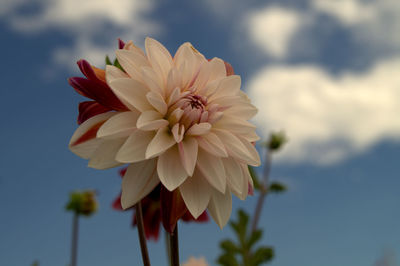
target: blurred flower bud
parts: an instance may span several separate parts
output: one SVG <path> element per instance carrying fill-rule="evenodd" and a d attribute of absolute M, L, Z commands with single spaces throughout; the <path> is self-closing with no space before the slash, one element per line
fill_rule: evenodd
<path fill-rule="evenodd" d="M 278 151 L 288 140 L 284 132 L 282 131 L 278 131 L 280 132 L 272 132 L 270 135 L 270 137 L 266 144 L 270 151 Z"/>
<path fill-rule="evenodd" d="M 96 200 L 96 192 L 92 190 L 87 190 L 83 191 L 75 191 L 71 193 L 70 192 L 70 197 L 69 201 L 66 206 L 66 210 L 75 212 L 76 214 L 80 215 L 89 216 L 96 212 L 98 208 L 98 204 Z"/>

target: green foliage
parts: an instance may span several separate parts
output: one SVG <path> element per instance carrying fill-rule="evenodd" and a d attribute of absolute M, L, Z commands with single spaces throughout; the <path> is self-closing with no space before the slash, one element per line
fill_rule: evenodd
<path fill-rule="evenodd" d="M 282 131 L 278 132 L 274 132 L 270 134 L 270 138 L 269 139 L 266 143 L 266 145 L 271 152 L 277 151 L 283 147 L 283 146 L 288 140 L 284 132 Z"/>
<path fill-rule="evenodd" d="M 254 169 L 255 168 L 249 165 L 248 167 L 250 175 L 251 175 L 253 181 L 254 187 L 255 190 L 259 190 L 261 188 L 260 181 L 259 182 L 258 176 Z"/>
<path fill-rule="evenodd" d="M 116 57 L 113 63 L 107 54 L 107 56 L 105 57 L 105 61 L 106 65 L 112 65 L 119 68 L 120 70 L 124 71 L 117 58 Z"/>
<path fill-rule="evenodd" d="M 278 182 L 272 182 L 269 187 L 269 192 L 274 193 L 281 193 L 286 191 L 287 190 L 287 186 L 285 184 Z"/>
<path fill-rule="evenodd" d="M 217 260 L 218 264 L 225 266 L 257 266 L 270 261 L 273 258 L 274 254 L 272 247 L 262 246 L 257 247 L 257 243 L 262 239 L 262 230 L 256 230 L 253 232 L 248 229 L 249 225 L 249 217 L 247 213 L 242 210 L 238 210 L 238 222 L 232 221 L 231 220 L 230 225 L 236 235 L 237 242 L 227 239 L 223 240 L 220 244 L 221 249 L 223 250 L 223 254 Z"/>
<path fill-rule="evenodd" d="M 40 261 L 36 260 L 30 265 L 33 266 L 40 266 L 39 262 Z"/>
<path fill-rule="evenodd" d="M 70 197 L 68 202 L 66 206 L 65 207 L 67 211 L 72 211 L 77 214 L 80 215 L 89 216 L 96 212 L 98 207 L 98 205 L 95 196 L 96 195 L 95 191 L 89 190 L 85 190 L 87 191 L 75 191 L 71 193 L 70 192 Z"/>

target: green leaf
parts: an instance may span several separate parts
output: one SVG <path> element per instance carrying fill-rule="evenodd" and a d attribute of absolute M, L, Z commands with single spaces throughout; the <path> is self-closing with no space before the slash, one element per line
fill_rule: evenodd
<path fill-rule="evenodd" d="M 269 187 L 269 191 L 272 193 L 281 193 L 286 191 L 287 190 L 287 186 L 286 185 L 279 182 L 274 182 L 272 183 L 271 183 Z"/>
<path fill-rule="evenodd" d="M 114 61 L 113 65 L 117 67 L 121 70 L 124 71 L 117 58 L 114 60 Z"/>
<path fill-rule="evenodd" d="M 248 166 L 249 172 L 252 178 L 254 184 L 254 188 L 257 190 L 259 190 L 261 186 L 260 187 L 260 183 L 257 175 L 254 169 L 254 167 L 250 166 Z"/>
<path fill-rule="evenodd" d="M 224 254 L 219 257 L 217 262 L 221 265 L 226 266 L 239 266 L 238 262 L 237 262 L 235 257 L 233 255 L 229 254 Z"/>
<path fill-rule="evenodd" d="M 231 226 L 236 233 L 241 245 L 244 246 L 246 241 L 246 238 L 247 226 L 249 219 L 249 217 L 242 209 L 238 210 L 238 221 L 237 223 L 233 222 L 230 223 Z"/>
<path fill-rule="evenodd" d="M 227 253 L 233 254 L 241 252 L 240 251 L 240 250 L 232 241 L 227 239 L 228 240 L 225 240 L 220 243 L 220 247 Z"/>
<path fill-rule="evenodd" d="M 267 262 L 273 259 L 274 255 L 274 251 L 273 248 L 264 246 L 259 248 L 258 248 L 256 252 L 253 255 L 251 259 L 251 265 L 254 266 L 260 265 L 261 263 L 266 262 Z"/>
<path fill-rule="evenodd" d="M 261 239 L 262 235 L 262 230 L 257 230 L 253 232 L 252 233 L 247 242 L 247 245 L 246 245 L 248 249 L 251 249 L 254 245 L 257 242 Z"/>
<path fill-rule="evenodd" d="M 107 65 L 113 65 L 113 64 L 108 56 L 108 54 L 105 59 L 106 66 Z"/>

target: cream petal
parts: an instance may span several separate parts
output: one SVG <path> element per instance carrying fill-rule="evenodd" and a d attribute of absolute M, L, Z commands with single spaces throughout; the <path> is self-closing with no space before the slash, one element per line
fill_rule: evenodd
<path fill-rule="evenodd" d="M 148 92 L 148 90 L 142 83 L 130 78 L 123 78 L 119 79 L 112 80 L 109 84 L 112 90 L 121 101 L 128 107 L 132 110 L 138 110 L 141 112 L 148 110 L 152 110 L 153 108 L 147 100 L 146 95 Z"/>
<path fill-rule="evenodd" d="M 115 157 L 118 151 L 124 142 L 125 142 L 126 138 L 120 138 L 118 139 L 106 140 L 96 149 L 89 161 L 88 166 L 92 168 L 99 169 L 106 169 L 122 165 L 121 163 L 116 161 Z"/>
<path fill-rule="evenodd" d="M 165 91 L 161 88 L 163 88 L 163 82 L 153 69 L 150 67 L 142 67 L 141 71 L 144 83 L 150 90 L 158 93 L 164 97 L 165 97 Z"/>
<path fill-rule="evenodd" d="M 181 75 L 180 72 L 176 69 L 178 68 L 173 67 L 169 72 L 167 80 L 166 89 L 166 94 L 169 95 L 175 88 L 183 86 L 182 85 Z"/>
<path fill-rule="evenodd" d="M 182 185 L 180 185 L 179 189 L 183 199 L 188 209 L 194 218 L 197 219 L 204 211 L 208 206 L 211 194 L 211 189 L 208 183 L 202 175 L 200 171 L 196 170 L 192 177 L 188 177 Z"/>
<path fill-rule="evenodd" d="M 224 114 L 221 118 L 220 120 L 213 124 L 213 127 L 216 128 L 229 131 L 230 132 L 237 134 L 246 134 L 249 132 L 254 132 L 256 128 L 256 126 L 245 120 Z"/>
<path fill-rule="evenodd" d="M 159 178 L 161 182 L 168 190 L 172 191 L 182 184 L 188 176 L 181 162 L 177 144 L 159 156 L 157 164 L 157 170 Z"/>
<path fill-rule="evenodd" d="M 245 120 L 249 120 L 250 119 L 256 115 L 258 111 L 257 108 L 252 105 L 253 104 L 239 102 L 239 103 L 232 106 L 226 110 L 224 112 L 225 115 L 233 116 L 236 117 L 241 118 Z"/>
<path fill-rule="evenodd" d="M 181 118 L 184 113 L 184 112 L 181 108 L 177 108 L 169 115 L 168 120 L 170 123 L 170 125 L 174 125 L 174 124 L 178 123 L 178 122 Z"/>
<path fill-rule="evenodd" d="M 212 69 L 209 64 L 211 63 L 207 62 L 203 62 L 200 67 L 199 72 L 193 86 L 199 94 L 202 94 L 202 90 L 205 86 L 209 80 L 211 73 Z"/>
<path fill-rule="evenodd" d="M 168 108 L 166 103 L 164 99 L 159 93 L 153 91 L 149 91 L 151 92 L 147 93 L 146 97 L 150 104 L 163 116 L 166 114 Z"/>
<path fill-rule="evenodd" d="M 213 100 L 223 97 L 231 96 L 235 96 L 239 93 L 241 84 L 241 80 L 240 76 L 236 75 L 232 75 L 221 79 L 221 80 L 219 84 L 217 89 L 216 89 L 214 94 L 209 97 L 210 102 L 211 101 L 215 101 Z"/>
<path fill-rule="evenodd" d="M 200 148 L 198 151 L 197 166 L 210 185 L 211 185 L 221 192 L 225 192 L 226 186 L 226 175 L 224 167 L 221 158 L 214 156 Z"/>
<path fill-rule="evenodd" d="M 239 139 L 246 148 L 248 152 L 251 156 L 251 158 L 254 163 L 249 165 L 255 166 L 259 166 L 261 163 L 260 159 L 259 154 L 256 149 L 254 145 L 240 136 L 238 136 Z"/>
<path fill-rule="evenodd" d="M 145 41 L 146 54 L 153 68 L 158 74 L 162 76 L 164 81 L 166 81 L 167 77 L 172 65 L 172 58 L 169 52 L 168 51 L 162 44 L 155 40 L 151 38 L 147 37 Z"/>
<path fill-rule="evenodd" d="M 144 130 L 148 130 L 152 131 L 153 130 L 157 130 L 161 128 L 165 127 L 170 123 L 166 120 L 161 118 L 164 117 L 158 112 L 153 110 L 149 110 L 142 113 L 139 117 L 136 125 L 138 129 Z"/>
<path fill-rule="evenodd" d="M 211 154 L 212 154 L 219 157 L 228 157 L 228 154 L 223 143 L 214 133 L 210 132 L 209 133 L 198 137 L 197 138 L 198 143 L 200 147 Z"/>
<path fill-rule="evenodd" d="M 124 209 L 130 208 L 152 191 L 159 183 L 156 168 L 156 159 L 151 159 L 136 163 L 130 164 L 123 178 L 122 183 L 122 189 L 121 204 Z"/>
<path fill-rule="evenodd" d="M 134 80 L 142 81 L 141 67 L 148 66 L 149 66 L 149 63 L 146 57 L 142 54 L 136 51 L 132 50 L 129 50 L 121 49 L 116 51 L 116 54 L 118 61 L 123 68 L 128 74 L 131 78 L 136 79 Z"/>
<path fill-rule="evenodd" d="M 243 180 L 244 178 L 241 166 L 240 165 L 234 158 L 230 157 L 226 158 L 222 158 L 222 159 L 226 173 L 227 178 L 227 182 L 232 191 L 236 191 L 239 194 L 241 194 L 243 189 Z"/>
<path fill-rule="evenodd" d="M 182 164 L 188 175 L 191 176 L 193 175 L 196 164 L 198 151 L 198 144 L 195 138 L 187 137 L 185 137 L 184 140 L 179 143 L 178 144 L 179 151 Z"/>
<path fill-rule="evenodd" d="M 230 190 L 227 188 L 224 194 L 218 191 L 212 189 L 212 193 L 208 207 L 208 211 L 214 220 L 218 225 L 221 229 L 225 226 L 228 221 L 229 220 L 232 209 L 232 199 Z"/>
<path fill-rule="evenodd" d="M 116 160 L 123 163 L 130 163 L 142 161 L 146 159 L 145 154 L 147 147 L 156 134 L 153 132 L 137 130 L 131 134 L 122 146 L 118 152 L 116 156 Z"/>
<path fill-rule="evenodd" d="M 191 136 L 198 136 L 206 134 L 210 131 L 211 127 L 211 124 L 206 122 L 202 123 L 192 125 L 188 130 L 187 129 L 186 135 Z"/>
<path fill-rule="evenodd" d="M 136 122 L 139 116 L 139 113 L 135 111 L 129 111 L 127 112 L 122 112 L 115 115 L 106 121 L 99 129 L 97 133 L 97 138 L 117 138 L 127 136 L 131 133 L 136 129 Z"/>
<path fill-rule="evenodd" d="M 214 80 L 226 77 L 226 69 L 225 64 L 223 60 L 219 58 L 214 58 L 209 62 L 209 66 L 211 69 L 211 73 L 209 78 L 209 82 L 214 81 Z"/>
<path fill-rule="evenodd" d="M 154 157 L 159 155 L 164 152 L 176 143 L 174 138 L 173 137 L 170 133 L 168 127 L 163 127 L 165 128 L 160 128 L 157 132 L 155 136 L 149 144 L 146 150 L 145 157 L 148 158 Z"/>
<path fill-rule="evenodd" d="M 176 87 L 169 96 L 168 99 L 168 106 L 170 106 L 174 104 L 180 97 L 181 96 L 181 92 L 179 87 Z"/>
<path fill-rule="evenodd" d="M 257 134 L 255 130 L 251 130 L 253 131 L 250 131 L 244 134 L 240 134 L 240 136 L 244 139 L 249 142 L 255 142 L 259 140 L 260 140 L 260 138 Z"/>
<path fill-rule="evenodd" d="M 260 159 L 258 154 L 253 146 L 249 143 L 245 145 L 238 137 L 231 133 L 225 130 L 213 129 L 213 132 L 222 140 L 229 155 L 232 156 L 240 161 L 244 162 L 251 165 L 256 166 L 260 165 Z M 252 146 L 252 148 L 249 147 Z"/>
<path fill-rule="evenodd" d="M 124 78 L 128 78 L 130 77 L 118 68 L 112 65 L 106 65 L 106 72 L 105 70 L 106 75 L 106 79 L 107 83 L 110 83 L 112 80 L 117 79 Z"/>
<path fill-rule="evenodd" d="M 93 154 L 97 148 L 103 141 L 103 140 L 96 138 L 97 131 L 106 120 L 119 113 L 117 112 L 108 112 L 106 113 L 100 114 L 90 118 L 80 125 L 74 133 L 70 140 L 69 144 L 69 148 L 72 152 L 80 157 L 85 159 L 89 159 Z"/>
<path fill-rule="evenodd" d="M 177 123 L 172 127 L 171 131 L 174 138 L 176 142 L 176 143 L 180 143 L 183 139 L 185 131 L 184 129 L 184 125 L 179 125 L 181 124 Z"/>

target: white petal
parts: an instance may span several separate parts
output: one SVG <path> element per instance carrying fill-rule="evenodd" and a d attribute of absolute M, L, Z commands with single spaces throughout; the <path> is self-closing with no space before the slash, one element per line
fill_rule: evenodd
<path fill-rule="evenodd" d="M 225 78 L 224 78 L 220 81 L 219 85 L 212 96 L 210 96 L 209 100 L 212 101 L 218 98 L 229 96 L 235 96 L 239 93 L 241 84 L 241 81 L 240 76 L 236 75 L 232 75 Z"/>
<path fill-rule="evenodd" d="M 171 191 L 175 189 L 179 186 L 184 182 L 188 175 L 185 170 L 181 162 L 179 152 L 176 145 L 160 155 L 157 163 L 157 170 L 159 178 L 162 183 L 167 189 Z"/>
<path fill-rule="evenodd" d="M 137 130 L 133 133 L 132 133 L 120 149 L 116 156 L 116 160 L 123 163 L 130 163 L 142 161 L 146 159 L 145 154 L 147 147 L 156 134 L 153 132 Z"/>
<path fill-rule="evenodd" d="M 188 177 L 184 183 L 179 187 L 182 197 L 188 209 L 196 220 L 204 211 L 206 209 L 210 199 L 212 189 L 202 175 L 200 171 L 197 170 L 192 177 Z"/>
<path fill-rule="evenodd" d="M 129 78 L 129 76 L 123 72 L 123 71 L 116 67 L 112 65 L 106 65 L 106 79 L 107 83 L 108 83 L 115 79 L 124 78 Z"/>
<path fill-rule="evenodd" d="M 138 116 L 139 118 L 139 113 L 135 111 L 130 111 L 126 112 L 122 112 L 113 116 L 104 123 L 100 128 L 97 133 L 97 138 L 115 138 L 127 136 L 133 132 L 136 128 L 136 123 Z"/>
<path fill-rule="evenodd" d="M 112 90 L 121 101 L 128 107 L 132 110 L 138 110 L 141 112 L 148 110 L 152 110 L 153 108 L 147 100 L 146 95 L 148 92 L 148 90 L 142 83 L 130 78 L 123 78 L 119 79 L 112 80 L 109 84 Z"/>
<path fill-rule="evenodd" d="M 222 158 L 222 159 L 226 173 L 227 178 L 227 182 L 229 185 L 232 191 L 236 191 L 239 194 L 241 194 L 243 189 L 243 180 L 244 178 L 241 166 L 240 165 L 234 158 L 230 157 L 226 158 Z"/>
<path fill-rule="evenodd" d="M 207 134 L 210 130 L 211 128 L 211 124 L 206 122 L 203 123 L 195 124 L 190 127 L 186 133 L 186 135 L 190 135 L 197 136 Z"/>
<path fill-rule="evenodd" d="M 99 169 L 106 169 L 122 165 L 121 163 L 116 161 L 115 158 L 118 151 L 124 142 L 125 142 L 126 138 L 118 138 L 120 139 L 105 140 L 95 151 L 89 161 L 89 162 L 88 166 L 92 168 Z"/>
<path fill-rule="evenodd" d="M 170 71 L 168 75 L 166 87 L 166 92 L 168 96 L 175 88 L 180 87 L 182 86 L 181 75 L 177 68 L 173 67 Z"/>
<path fill-rule="evenodd" d="M 170 106 L 174 104 L 180 97 L 181 96 L 181 92 L 179 87 L 176 87 L 169 96 L 168 101 L 168 106 Z"/>
<path fill-rule="evenodd" d="M 232 202 L 231 193 L 229 189 L 228 187 L 225 192 L 226 193 L 222 193 L 213 189 L 211 197 L 208 207 L 208 210 L 210 214 L 214 220 L 219 226 L 221 229 L 225 226 L 228 221 L 229 220 L 232 208 Z"/>
<path fill-rule="evenodd" d="M 209 80 L 210 81 L 214 81 L 214 80 L 226 77 L 226 69 L 225 64 L 223 60 L 219 58 L 213 58 L 209 63 L 211 70 L 211 74 Z"/>
<path fill-rule="evenodd" d="M 254 147 L 249 142 L 246 146 L 238 137 L 228 131 L 222 130 L 213 129 L 213 132 L 222 140 L 229 155 L 234 157 L 239 160 L 253 166 L 257 166 L 260 165 L 260 159 L 258 154 Z"/>
<path fill-rule="evenodd" d="M 149 144 L 146 151 L 145 156 L 147 158 L 149 158 L 154 157 L 159 155 L 168 149 L 176 143 L 172 135 L 169 131 L 168 127 L 163 127 L 165 128 L 160 128 L 157 132 L 155 136 Z"/>
<path fill-rule="evenodd" d="M 257 108 L 252 105 L 253 104 L 239 102 L 239 103 L 232 106 L 226 110 L 224 112 L 225 115 L 228 115 L 244 119 L 244 120 L 248 120 L 255 116 L 256 115 L 258 111 Z"/>
<path fill-rule="evenodd" d="M 138 129 L 144 130 L 148 130 L 152 131 L 153 130 L 157 130 L 160 128 L 166 127 L 169 123 L 166 119 L 162 119 L 162 115 L 158 112 L 153 110 L 149 110 L 142 113 L 139 117 L 136 125 Z"/>
<path fill-rule="evenodd" d="M 226 175 L 224 167 L 221 158 L 212 155 L 201 149 L 198 150 L 197 166 L 209 183 L 211 185 L 221 192 L 225 192 L 226 186 Z"/>
<path fill-rule="evenodd" d="M 246 134 L 249 132 L 254 132 L 256 128 L 256 126 L 245 120 L 224 114 L 220 120 L 213 124 L 213 127 L 216 128 L 226 130 L 233 133 L 240 134 Z"/>
<path fill-rule="evenodd" d="M 142 75 L 144 83 L 150 90 L 158 93 L 164 97 L 165 95 L 165 93 L 163 89 L 163 82 L 161 79 L 161 77 L 157 76 L 156 72 L 150 67 L 142 67 L 141 70 Z"/>
<path fill-rule="evenodd" d="M 151 159 L 136 163 L 130 164 L 125 175 L 124 176 L 122 182 L 122 190 L 121 203 L 123 208 L 126 209 L 131 207 L 153 190 L 159 183 L 159 181 L 156 170 L 156 159 Z"/>
<path fill-rule="evenodd" d="M 151 105 L 161 114 L 164 116 L 166 114 L 167 110 L 167 105 L 164 99 L 159 93 L 152 91 L 148 93 L 147 93 L 146 97 Z"/>
<path fill-rule="evenodd" d="M 171 131 L 176 142 L 176 143 L 180 143 L 183 139 L 185 131 L 184 129 L 184 125 L 179 125 L 181 124 L 177 123 L 172 127 Z"/>
<path fill-rule="evenodd" d="M 163 76 L 163 80 L 166 81 L 167 77 L 172 65 L 172 58 L 169 52 L 168 51 L 162 44 L 155 40 L 151 38 L 147 37 L 145 41 L 146 54 L 153 68 L 159 75 Z"/>
<path fill-rule="evenodd" d="M 123 68 L 128 74 L 131 78 L 136 79 L 134 80 L 142 81 L 141 67 L 148 66 L 149 66 L 149 63 L 146 57 L 142 54 L 136 51 L 132 50 L 126 50 L 122 49 L 116 51 L 116 54 L 118 61 Z"/>
<path fill-rule="evenodd" d="M 178 144 L 179 151 L 182 164 L 186 171 L 189 176 L 193 175 L 196 164 L 198 151 L 198 144 L 195 138 L 187 137 L 185 137 L 183 141 L 179 143 Z"/>
<path fill-rule="evenodd" d="M 96 138 L 96 135 L 98 130 L 104 122 L 119 112 L 108 112 L 106 113 L 100 114 L 90 118 L 80 125 L 74 133 L 70 141 L 69 145 L 69 149 L 74 153 L 84 159 L 89 159 L 97 148 L 103 141 L 103 140 Z"/>
<path fill-rule="evenodd" d="M 210 132 L 209 133 L 198 137 L 197 138 L 198 143 L 201 148 L 210 153 L 216 156 L 221 157 L 228 157 L 228 154 L 223 143 L 214 133 Z"/>

